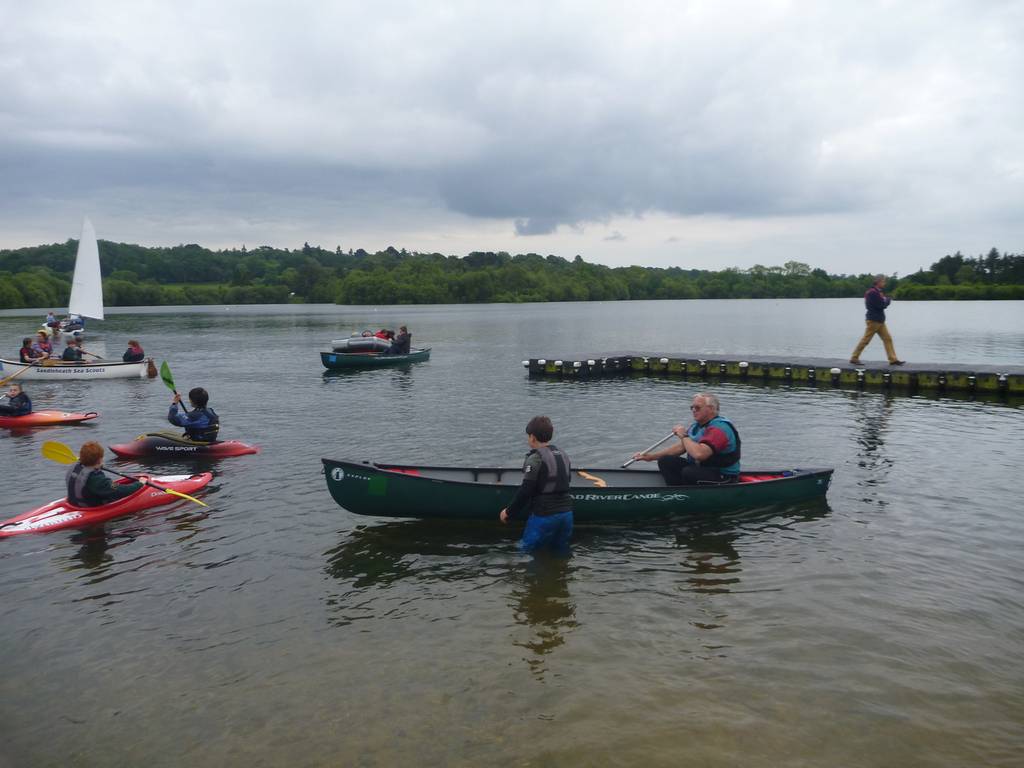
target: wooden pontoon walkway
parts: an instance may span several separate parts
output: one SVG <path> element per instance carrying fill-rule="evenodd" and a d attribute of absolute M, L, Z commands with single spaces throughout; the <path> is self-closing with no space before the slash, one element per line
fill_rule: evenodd
<path fill-rule="evenodd" d="M 884 362 L 864 362 L 857 366 L 844 359 L 746 355 L 643 354 L 632 351 L 600 356 L 535 358 L 522 362 L 532 376 L 590 379 L 630 373 L 644 373 L 656 375 L 760 381 L 796 382 L 809 384 L 828 383 L 834 386 L 897 388 L 907 390 L 957 391 L 987 393 L 1024 394 L 1024 366 L 929 363 L 907 363 L 901 366 L 890 366 Z"/>

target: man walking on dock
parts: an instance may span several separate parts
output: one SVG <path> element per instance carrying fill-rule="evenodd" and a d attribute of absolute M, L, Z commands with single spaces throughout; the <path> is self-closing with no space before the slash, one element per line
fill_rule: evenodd
<path fill-rule="evenodd" d="M 866 292 L 864 297 L 866 310 L 866 329 L 864 334 L 852 354 L 849 362 L 855 365 L 861 365 L 859 355 L 865 348 L 876 334 L 881 338 L 884 345 L 889 364 L 893 366 L 903 365 L 904 361 L 898 359 L 894 347 L 892 339 L 886 326 L 885 310 L 891 302 L 891 298 L 882 293 L 887 279 L 884 275 L 876 275 L 872 287 Z"/>

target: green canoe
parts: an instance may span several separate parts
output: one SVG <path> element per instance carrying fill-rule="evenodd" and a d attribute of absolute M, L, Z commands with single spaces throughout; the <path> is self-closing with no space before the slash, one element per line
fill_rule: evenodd
<path fill-rule="evenodd" d="M 801 501 L 825 496 L 834 469 L 759 470 L 742 473 L 740 482 L 728 484 L 668 487 L 657 470 L 619 469 L 574 469 L 571 489 L 576 523 L 638 522 L 698 514 L 739 510 Z M 368 515 L 414 518 L 441 518 L 493 520 L 511 500 L 523 477 L 521 468 L 464 468 L 415 466 L 322 459 L 328 488 L 335 501 L 350 512 Z"/>
<path fill-rule="evenodd" d="M 332 370 L 365 367 L 371 367 L 424 361 L 429 359 L 431 348 L 412 348 L 408 354 L 400 355 L 386 355 L 374 352 L 320 352 L 321 360 L 325 368 Z"/>

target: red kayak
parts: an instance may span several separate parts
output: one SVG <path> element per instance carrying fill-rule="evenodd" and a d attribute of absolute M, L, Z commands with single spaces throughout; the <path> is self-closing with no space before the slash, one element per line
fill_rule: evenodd
<path fill-rule="evenodd" d="M 130 443 L 109 446 L 110 450 L 120 458 L 137 459 L 168 458 L 220 458 L 259 453 L 259 448 L 236 440 L 216 441 L 207 443 L 195 441 L 169 433 L 149 433 L 140 436 Z"/>
<path fill-rule="evenodd" d="M 66 498 L 57 500 L 6 521 L 0 524 L 0 538 L 28 533 L 39 533 L 72 528 L 85 528 L 152 507 L 182 501 L 181 497 L 166 493 L 156 488 L 145 485 L 135 493 L 106 505 L 94 507 L 80 507 L 69 504 Z M 182 493 L 193 494 L 212 480 L 212 472 L 193 475 L 155 476 L 140 475 L 139 478 Z M 119 484 L 130 483 L 130 479 L 120 479 Z"/>
<path fill-rule="evenodd" d="M 66 424 L 76 424 L 96 418 L 99 414 L 95 412 L 80 413 L 51 410 L 39 410 L 20 416 L 0 416 L 0 427 L 7 428 L 23 428 L 39 426 Z"/>

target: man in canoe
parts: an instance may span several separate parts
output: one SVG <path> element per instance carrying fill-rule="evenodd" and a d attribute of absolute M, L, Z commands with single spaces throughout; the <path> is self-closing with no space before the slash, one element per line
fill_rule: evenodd
<path fill-rule="evenodd" d="M 32 404 L 30 399 L 24 392 L 19 382 L 13 382 L 9 386 L 7 392 L 8 403 L 0 403 L 0 415 L 7 416 L 23 416 L 32 413 Z"/>
<path fill-rule="evenodd" d="M 571 478 L 569 457 L 550 443 L 554 430 L 551 420 L 545 416 L 534 416 L 526 426 L 527 442 L 531 449 L 524 460 L 522 483 L 509 505 L 500 512 L 499 518 L 503 524 L 526 509 L 529 514 L 519 548 L 525 553 L 531 553 L 541 548 L 551 549 L 562 554 L 567 554 L 573 527 L 572 501 L 569 491 Z"/>
<path fill-rule="evenodd" d="M 170 423 L 185 429 L 185 436 L 192 440 L 200 442 L 212 442 L 216 440 L 219 430 L 219 418 L 212 408 L 207 407 L 209 397 L 207 391 L 199 386 L 189 391 L 189 400 L 194 409 L 189 411 L 182 406 L 182 413 L 178 413 L 178 406 L 182 402 L 179 394 L 175 393 L 168 414 L 168 419 Z"/>
<path fill-rule="evenodd" d="M 88 441 L 82 445 L 79 456 L 79 461 L 66 474 L 67 496 L 68 502 L 73 505 L 83 507 L 94 507 L 109 503 L 133 494 L 142 487 L 142 483 L 136 481 L 128 483 L 113 483 L 102 470 L 104 450 L 100 444 L 94 441 Z"/>
<path fill-rule="evenodd" d="M 719 415 L 720 402 L 716 395 L 706 393 L 699 393 L 692 399 L 691 410 L 694 420 L 688 428 L 677 424 L 672 431 L 679 438 L 679 442 L 661 451 L 654 453 L 641 452 L 633 455 L 635 461 L 657 461 L 660 472 L 669 486 L 736 482 L 740 472 L 741 439 L 734 425 L 727 419 Z"/>
<path fill-rule="evenodd" d="M 399 333 L 392 339 L 391 347 L 382 354 L 387 355 L 405 355 L 409 354 L 411 346 L 411 335 L 408 331 L 406 326 L 402 325 L 399 329 Z"/>

